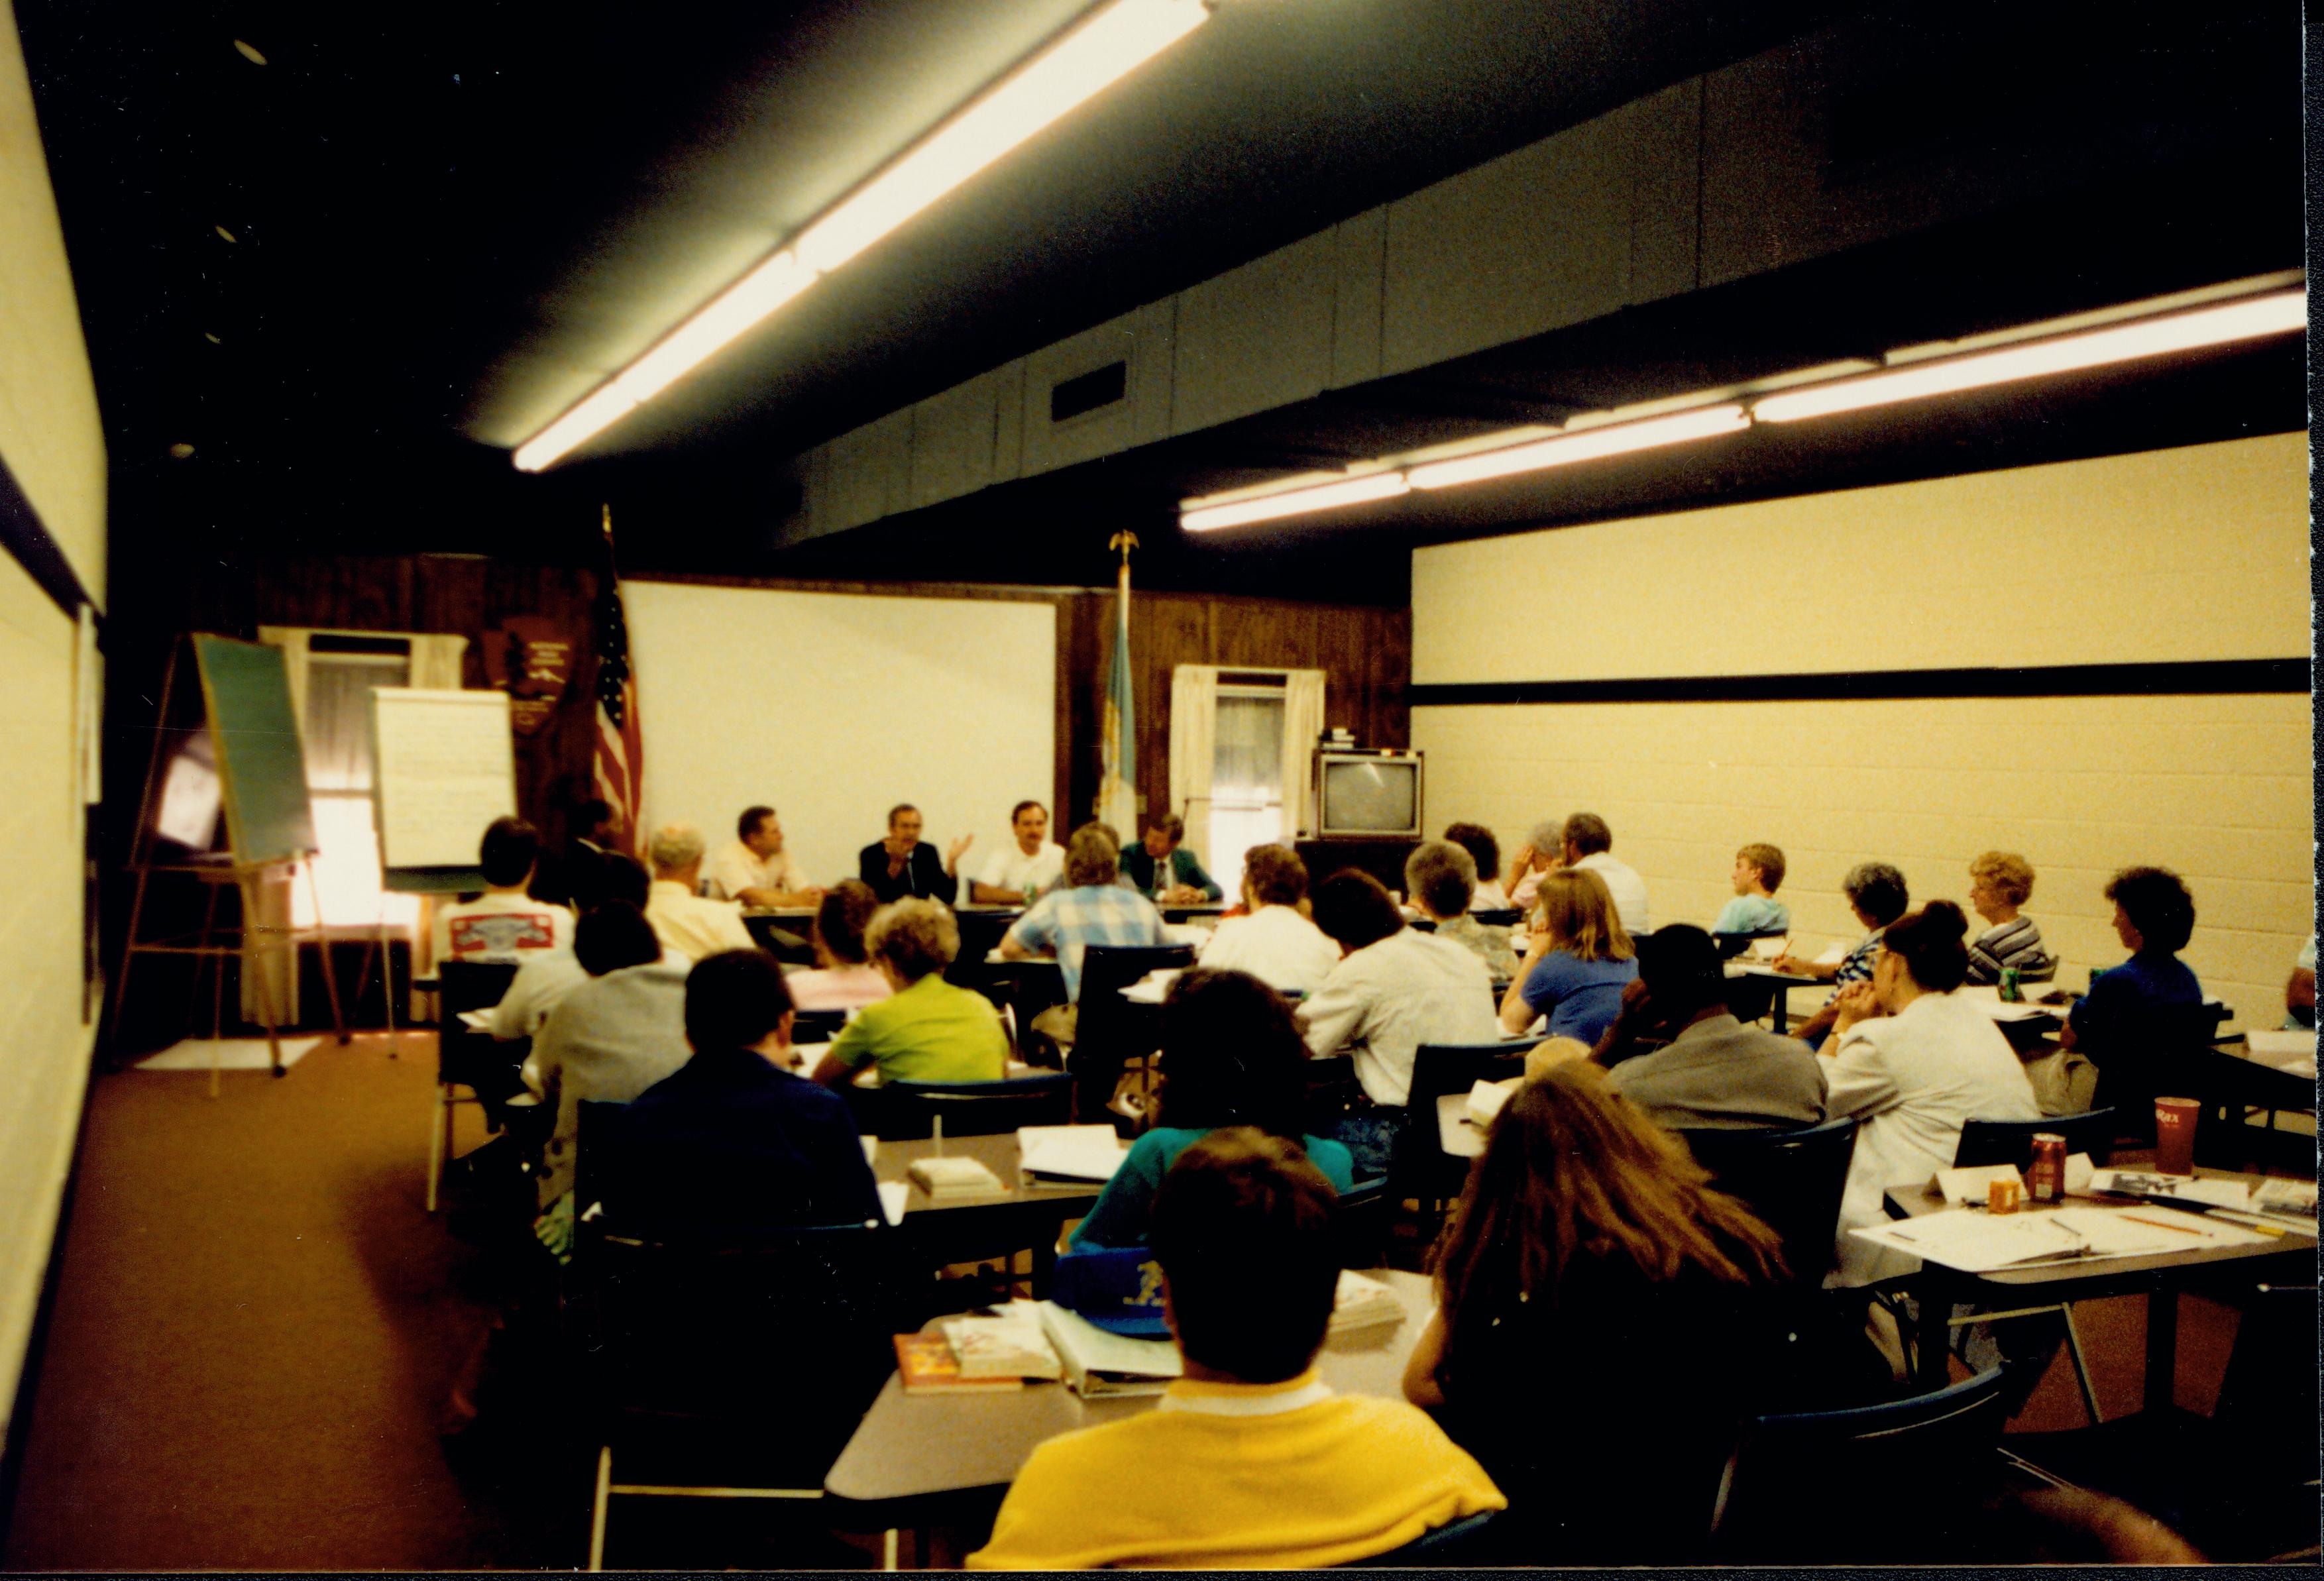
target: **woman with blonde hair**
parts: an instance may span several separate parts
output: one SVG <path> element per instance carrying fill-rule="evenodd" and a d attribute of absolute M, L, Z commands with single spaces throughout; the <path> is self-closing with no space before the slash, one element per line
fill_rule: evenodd
<path fill-rule="evenodd" d="M 1420 1338 L 1404 1379 L 1406 1398 L 1430 1410 L 1510 1497 L 1512 1513 L 1532 1529 L 1527 1550 L 1544 1563 L 1683 1562 L 1704 1531 L 1735 1427 L 1774 1368 L 1775 1297 L 1785 1278 L 1776 1235 L 1738 1200 L 1715 1190 L 1683 1144 L 1608 1089 L 1601 1069 L 1572 1060 L 1527 1080 L 1500 1112 L 1434 1255 L 1439 1310 Z"/>
<path fill-rule="evenodd" d="M 2015 969 L 2024 981 L 2046 981 L 2054 977 L 2056 962 L 2044 947 L 2038 926 L 2020 911 L 2032 895 L 2035 874 L 2024 858 L 2014 852 L 1988 850 L 1973 859 L 1969 866 L 1970 904 L 1987 928 L 1969 946 L 1966 981 L 1976 986 L 1998 983 L 2005 970 Z"/>
<path fill-rule="evenodd" d="M 1523 1034 L 1537 1016 L 1547 1016 L 1547 1034 L 1593 1044 L 1618 1013 L 1623 988 L 1638 975 L 1634 949 L 1615 909 L 1610 892 L 1601 876 L 1586 869 L 1561 868 L 1542 877 L 1535 900 L 1532 944 L 1501 1004 L 1500 1028 L 1510 1035 Z"/>

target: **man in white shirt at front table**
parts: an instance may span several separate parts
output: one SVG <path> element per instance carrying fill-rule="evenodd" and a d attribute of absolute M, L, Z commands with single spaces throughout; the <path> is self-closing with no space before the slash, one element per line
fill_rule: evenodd
<path fill-rule="evenodd" d="M 1049 814 L 1041 803 L 1028 799 L 1018 804 L 1011 813 L 1012 845 L 994 853 L 971 882 L 970 902 L 981 905 L 1028 905 L 1063 876 L 1065 853 L 1063 847 L 1047 839 Z"/>
<path fill-rule="evenodd" d="M 820 904 L 824 890 L 810 884 L 794 856 L 785 848 L 784 834 L 774 808 L 760 805 L 749 808 L 738 818 L 737 840 L 724 849 L 710 863 L 704 891 L 709 897 L 758 908 L 813 908 Z"/>
<path fill-rule="evenodd" d="M 726 950 L 756 948 L 735 902 L 704 898 L 697 892 L 706 844 L 699 830 L 689 824 L 674 823 L 654 832 L 647 851 L 653 876 L 644 915 L 668 952 L 689 962 Z"/>

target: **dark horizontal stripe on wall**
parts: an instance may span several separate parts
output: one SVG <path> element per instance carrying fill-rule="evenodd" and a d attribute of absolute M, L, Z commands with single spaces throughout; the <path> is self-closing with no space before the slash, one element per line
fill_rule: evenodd
<path fill-rule="evenodd" d="M 1461 684 L 1413 685 L 1406 694 L 1410 706 L 1618 703 L 1704 703 L 2307 693 L 2310 690 L 2310 660 L 2295 658 L 1971 668 Z"/>
<path fill-rule="evenodd" d="M 40 519 L 4 460 L 0 457 L 0 542 L 69 618 L 77 619 L 81 603 L 94 603 L 64 554 Z"/>

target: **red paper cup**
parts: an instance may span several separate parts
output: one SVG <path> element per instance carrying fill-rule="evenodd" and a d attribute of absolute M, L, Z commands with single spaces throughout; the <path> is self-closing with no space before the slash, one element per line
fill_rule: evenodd
<path fill-rule="evenodd" d="M 2189 1098 L 2164 1097 L 2155 1099 L 2156 1135 L 2155 1167 L 2160 1173 L 2191 1176 L 2194 1171 L 2193 1155 L 2199 1102 Z"/>

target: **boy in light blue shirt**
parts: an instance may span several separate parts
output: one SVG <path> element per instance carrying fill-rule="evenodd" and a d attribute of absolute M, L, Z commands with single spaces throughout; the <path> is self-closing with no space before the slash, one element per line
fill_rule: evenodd
<path fill-rule="evenodd" d="M 1711 931 L 1716 933 L 1750 933 L 1789 929 L 1788 907 L 1772 897 L 1785 875 L 1785 859 L 1781 850 L 1770 844 L 1751 843 L 1738 850 L 1732 875 L 1735 896 L 1721 910 Z"/>

